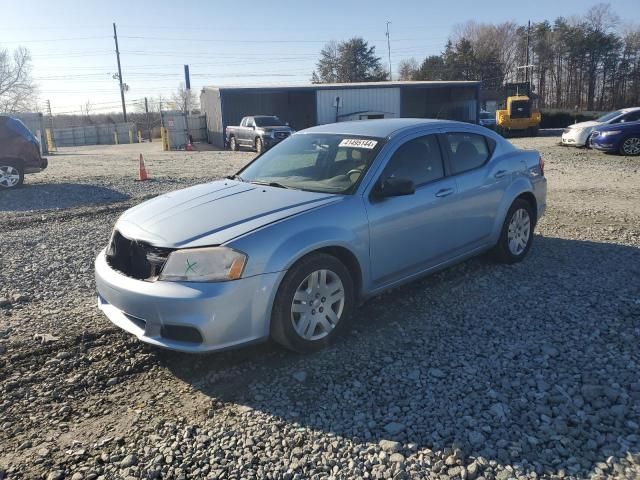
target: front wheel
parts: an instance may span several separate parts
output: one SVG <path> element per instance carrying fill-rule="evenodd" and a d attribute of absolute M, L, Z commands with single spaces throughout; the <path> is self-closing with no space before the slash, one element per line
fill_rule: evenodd
<path fill-rule="evenodd" d="M 238 149 L 238 147 L 237 142 L 235 137 L 231 137 L 229 141 L 229 147 L 231 151 L 237 151 Z"/>
<path fill-rule="evenodd" d="M 632 156 L 636 156 L 640 155 L 640 137 L 636 136 L 632 136 L 625 139 L 622 143 L 620 147 L 620 153 L 623 155 Z"/>
<path fill-rule="evenodd" d="M 23 184 L 24 178 L 24 171 L 22 167 L 18 162 L 4 161 L 0 160 L 0 190 L 5 189 L 18 188 Z"/>
<path fill-rule="evenodd" d="M 516 263 L 524 259 L 528 252 L 531 246 L 533 238 L 534 220 L 534 215 L 532 207 L 526 200 L 520 199 L 516 199 L 511 206 L 506 216 L 500 236 L 499 240 L 494 249 L 494 256 L 499 262 L 510 264 Z"/>
<path fill-rule="evenodd" d="M 303 353 L 317 351 L 329 345 L 347 325 L 354 303 L 354 290 L 352 277 L 345 265 L 333 256 L 322 253 L 315 253 L 303 258 L 291 268 L 285 276 L 277 292 L 271 319 L 271 335 L 273 339 L 288 349 Z"/>
<path fill-rule="evenodd" d="M 263 151 L 264 150 L 263 141 L 262 139 L 258 137 L 255 141 L 255 148 L 258 155 L 260 155 Z"/>

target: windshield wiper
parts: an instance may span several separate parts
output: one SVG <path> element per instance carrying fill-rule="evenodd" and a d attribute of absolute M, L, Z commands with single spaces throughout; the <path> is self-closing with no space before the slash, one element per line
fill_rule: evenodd
<path fill-rule="evenodd" d="M 250 183 L 260 185 L 264 185 L 274 187 L 286 189 L 290 189 L 291 187 L 283 185 L 283 184 L 277 182 L 273 182 L 253 181 L 248 182 Z"/>
<path fill-rule="evenodd" d="M 230 175 L 225 178 L 232 180 L 237 180 L 243 182 L 244 182 L 244 180 L 240 175 L 236 174 L 232 175 Z"/>

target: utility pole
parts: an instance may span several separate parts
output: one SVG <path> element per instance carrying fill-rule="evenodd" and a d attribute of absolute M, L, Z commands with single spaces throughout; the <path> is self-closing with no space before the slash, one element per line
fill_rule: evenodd
<path fill-rule="evenodd" d="M 525 65 L 529 66 L 529 61 L 530 39 L 530 35 L 531 23 L 529 19 L 528 24 L 527 32 L 526 53 L 526 60 Z M 529 91 L 530 89 L 530 84 L 529 69 L 525 67 L 525 82 L 529 84 Z"/>
<path fill-rule="evenodd" d="M 146 96 L 145 99 L 145 106 L 146 118 L 149 141 L 152 142 L 152 134 L 150 124 L 149 112 L 148 105 L 148 100 Z"/>
<path fill-rule="evenodd" d="M 389 80 L 392 81 L 392 72 L 391 57 L 390 42 L 390 38 L 389 25 L 393 22 L 389 21 L 386 21 L 386 34 L 388 46 L 388 51 L 389 71 Z"/>
<path fill-rule="evenodd" d="M 125 102 L 124 89 L 122 74 L 120 58 L 120 54 L 118 44 L 117 32 L 115 23 L 113 23 L 113 27 L 116 52 L 117 60 L 118 72 L 118 76 L 120 88 L 122 107 L 124 122 L 127 123 L 127 115 Z"/>

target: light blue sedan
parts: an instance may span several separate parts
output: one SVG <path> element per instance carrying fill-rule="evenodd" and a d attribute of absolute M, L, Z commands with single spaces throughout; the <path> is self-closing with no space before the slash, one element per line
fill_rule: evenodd
<path fill-rule="evenodd" d="M 479 126 L 449 121 L 413 119 L 386 119 L 322 125 L 299 132 L 257 158 L 234 177 L 165 194 L 126 211 L 117 222 L 108 247 L 98 255 L 95 264 L 99 306 L 112 322 L 152 345 L 190 352 L 212 351 L 272 338 L 289 349 L 304 352 L 326 347 L 346 327 L 354 308 L 368 297 L 491 249 L 498 260 L 509 264 L 523 260 L 531 247 L 534 227 L 545 210 L 546 186 L 543 158 L 535 151 L 521 151 L 493 132 Z"/>

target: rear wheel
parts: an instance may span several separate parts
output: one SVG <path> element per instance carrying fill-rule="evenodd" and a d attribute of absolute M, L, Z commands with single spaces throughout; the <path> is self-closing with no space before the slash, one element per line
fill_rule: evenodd
<path fill-rule="evenodd" d="M 229 141 L 229 146 L 230 150 L 235 151 L 239 150 L 238 149 L 238 146 L 236 140 L 237 139 L 233 136 L 232 136 Z"/>
<path fill-rule="evenodd" d="M 636 136 L 632 136 L 625 139 L 622 143 L 620 147 L 620 151 L 621 155 L 636 156 L 640 155 L 640 137 Z"/>
<path fill-rule="evenodd" d="M 534 213 L 531 204 L 525 200 L 521 199 L 516 199 L 511 206 L 506 216 L 498 243 L 494 249 L 494 255 L 498 261 L 509 264 L 516 263 L 524 259 L 528 252 L 531 246 L 533 238 L 534 222 Z"/>
<path fill-rule="evenodd" d="M 0 160 L 0 189 L 5 189 L 18 188 L 23 184 L 24 178 L 24 170 L 22 166 L 19 162 L 11 161 L 6 161 Z"/>
<path fill-rule="evenodd" d="M 298 352 L 312 352 L 327 347 L 346 326 L 354 304 L 354 291 L 352 278 L 347 268 L 335 257 L 320 252 L 303 258 L 291 268 L 284 278 L 277 292 L 271 319 L 271 337 L 285 347 Z"/>
<path fill-rule="evenodd" d="M 264 148 L 262 139 L 258 137 L 258 138 L 255 139 L 255 148 L 257 153 L 260 154 L 263 152 Z"/>

